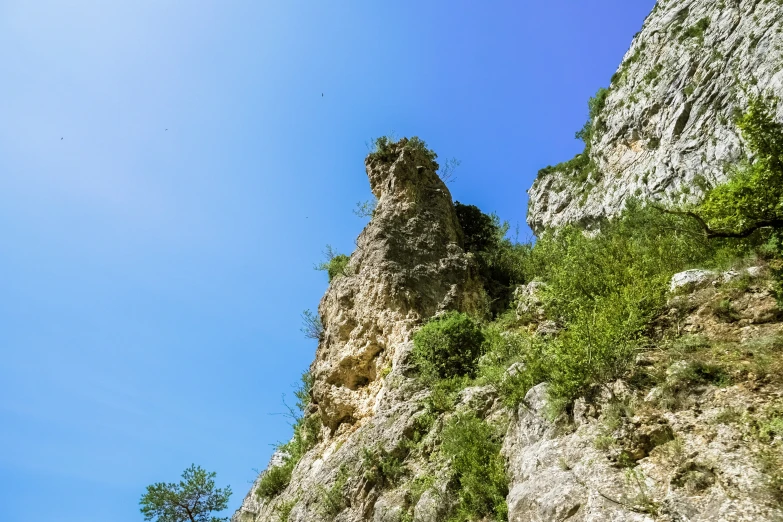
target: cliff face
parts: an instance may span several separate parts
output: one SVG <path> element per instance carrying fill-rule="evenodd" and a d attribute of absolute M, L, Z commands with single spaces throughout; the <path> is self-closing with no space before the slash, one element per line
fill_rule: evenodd
<path fill-rule="evenodd" d="M 728 166 L 747 155 L 733 121 L 736 112 L 745 110 L 748 92 L 783 93 L 783 4 L 775 0 L 660 0 L 637 35 L 613 78 L 602 108 L 596 118 L 587 158 L 582 162 L 567 162 L 541 171 L 529 193 L 528 223 L 535 232 L 575 222 L 591 229 L 601 218 L 616 215 L 630 197 L 667 201 L 683 198 L 696 201 L 706 188 L 726 180 Z M 778 116 L 783 119 L 782 104 Z"/>
<path fill-rule="evenodd" d="M 318 407 L 323 423 L 332 431 L 344 424 L 344 430 L 376 411 L 378 395 L 382 388 L 381 372 L 400 364 L 400 359 L 415 327 L 441 310 L 455 310 L 478 313 L 484 305 L 483 291 L 474 264 L 461 249 L 462 235 L 449 192 L 436 173 L 438 165 L 419 149 L 411 147 L 404 138 L 383 155 L 370 155 L 366 160 L 366 169 L 377 203 L 372 220 L 361 234 L 344 276 L 333 281 L 321 302 L 319 312 L 324 328 L 312 369 L 314 377 L 313 404 Z"/>
<path fill-rule="evenodd" d="M 423 413 L 422 399 L 427 395 L 418 382 L 408 376 L 412 331 L 440 311 L 458 310 L 482 317 L 488 305 L 475 261 L 463 251 L 461 231 L 449 191 L 436 173 L 438 166 L 422 147 L 413 146 L 404 138 L 381 153 L 368 155 L 365 164 L 372 191 L 378 200 L 372 219 L 357 239 L 357 250 L 352 254 L 344 275 L 333 279 L 318 308 L 323 330 L 311 371 L 314 378 L 310 408 L 322 425 L 318 443 L 296 466 L 290 485 L 275 499 L 264 502 L 255 495 L 258 480 L 233 520 L 242 522 L 280 520 L 281 506 L 294 505 L 289 521 L 336 520 L 372 520 L 373 513 L 385 510 L 380 488 L 372 489 L 363 478 L 362 460 L 365 450 L 372 449 L 399 455 L 402 443 L 410 437 L 416 417 Z M 324 486 L 341 481 L 340 469 L 348 470 L 350 476 L 342 486 L 346 503 L 337 519 L 327 512 Z M 282 454 L 276 453 L 267 469 L 282 465 Z M 397 499 L 394 509 L 400 513 L 404 502 Z"/>
<path fill-rule="evenodd" d="M 402 140 L 381 157 L 372 154 L 365 163 L 378 204 L 371 222 L 362 233 L 344 275 L 333 279 L 319 308 L 325 326 L 311 370 L 315 378 L 308 415 L 319 426 L 306 450 L 298 459 L 289 478 L 271 492 L 263 483 L 286 465 L 287 454 L 278 450 L 254 484 L 231 522 L 434 522 L 469 519 L 452 518 L 464 492 L 452 461 L 440 451 L 445 428 L 466 414 L 491 426 L 496 435 L 507 487 L 508 521 L 736 521 L 783 520 L 783 492 L 771 477 L 783 478 L 769 452 L 780 447 L 783 426 L 774 404 L 783 404 L 780 351 L 783 347 L 783 328 L 766 267 L 753 267 L 742 273 L 687 272 L 674 277 L 669 311 L 654 320 L 656 348 L 640 353 L 639 368 L 658 368 L 665 376 L 657 386 L 617 380 L 553 420 L 547 413 L 547 383 L 536 384 L 515 407 L 503 401 L 495 384 L 467 385 L 448 407 L 435 407 L 435 391 L 418 374 L 411 361 L 412 335 L 419 325 L 440 311 L 456 309 L 481 317 L 488 308 L 473 256 L 462 251 L 462 232 L 447 189 L 436 175 L 436 164 Z M 541 283 L 533 282 L 516 291 L 518 322 L 533 336 L 558 335 L 541 327 L 553 322 L 540 308 Z M 728 386 L 700 366 L 703 359 L 726 358 L 736 369 Z M 732 299 L 731 322 L 722 317 L 721 302 Z M 503 375 L 513 375 L 516 362 Z M 741 290 L 731 281 L 743 281 Z"/>
<path fill-rule="evenodd" d="M 458 513 L 468 491 L 451 458 L 442 451 L 445 430 L 467 416 L 491 428 L 493 453 L 483 460 L 502 461 L 503 489 L 509 521 L 732 521 L 783 520 L 783 379 L 783 322 L 773 294 L 769 268 L 762 264 L 740 272 L 689 271 L 675 276 L 666 309 L 649 324 L 649 342 L 624 380 L 603 383 L 554 419 L 547 413 L 547 382 L 537 384 L 513 404 L 498 390 L 524 368 L 524 362 L 502 363 L 494 381 L 463 379 L 461 389 L 444 392 L 422 378 L 411 360 L 414 334 L 421 325 L 442 311 L 457 310 L 485 319 L 490 308 L 475 254 L 465 252 L 463 233 L 448 189 L 439 178 L 433 155 L 416 140 L 401 140 L 369 155 L 364 164 L 378 205 L 342 275 L 333 279 L 318 308 L 323 327 L 311 373 L 313 377 L 305 449 L 292 458 L 291 446 L 275 453 L 231 522 L 428 522 L 478 520 Z M 782 27 L 783 3 L 776 1 L 665 0 L 657 6 L 634 41 L 594 119 L 588 157 L 543 171 L 530 192 L 529 222 L 535 230 L 576 222 L 589 227 L 618 212 L 630 196 L 653 198 L 698 197 L 699 189 L 726 179 L 724 166 L 745 155 L 731 118 L 747 99 L 740 86 L 783 93 Z M 524 339 L 526 348 L 557 338 L 562 328 L 557 317 L 547 317 L 541 293 L 548 285 L 535 280 L 513 292 L 516 322 L 499 337 Z M 278 479 L 276 473 L 290 465 L 290 478 Z M 716 361 L 733 373 L 715 372 Z M 466 442 L 480 446 L 488 437 Z M 446 401 L 437 393 L 453 393 Z"/>

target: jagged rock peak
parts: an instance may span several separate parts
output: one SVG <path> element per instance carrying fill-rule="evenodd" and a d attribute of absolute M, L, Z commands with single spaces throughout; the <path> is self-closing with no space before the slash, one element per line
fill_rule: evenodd
<path fill-rule="evenodd" d="M 733 121 L 737 113 L 745 109 L 749 93 L 783 93 L 783 3 L 776 0 L 660 0 L 646 20 L 614 76 L 593 126 L 594 132 L 583 157 L 542 170 L 529 192 L 528 224 L 536 232 L 574 222 L 592 229 L 603 218 L 617 215 L 631 197 L 666 201 L 697 201 L 705 189 L 726 180 L 729 165 L 747 156 Z M 783 107 L 781 103 L 778 115 L 783 120 Z"/>
<path fill-rule="evenodd" d="M 462 234 L 449 190 L 438 176 L 435 156 L 419 139 L 404 139 L 388 144 L 366 157 L 365 166 L 377 204 L 371 220 L 358 238 L 356 251 L 352 254 L 344 276 L 334 279 L 318 307 L 324 328 L 312 368 L 314 377 L 313 404 L 317 406 L 325 426 L 334 432 L 342 423 L 348 426 L 373 413 L 382 384 L 379 376 L 384 369 L 404 363 L 404 357 L 414 328 L 440 311 L 451 309 L 480 313 L 485 307 L 485 297 L 473 260 L 462 250 Z"/>

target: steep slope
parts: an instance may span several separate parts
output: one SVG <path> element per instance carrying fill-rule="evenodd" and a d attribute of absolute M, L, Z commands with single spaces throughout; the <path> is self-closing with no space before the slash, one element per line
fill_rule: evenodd
<path fill-rule="evenodd" d="M 423 413 L 421 384 L 404 375 L 409 369 L 412 330 L 439 311 L 458 310 L 481 316 L 487 306 L 475 263 L 462 249 L 462 235 L 449 191 L 436 173 L 438 165 L 421 143 L 404 139 L 366 158 L 365 166 L 377 204 L 371 221 L 361 234 L 344 275 L 334 278 L 318 309 L 324 327 L 311 371 L 314 379 L 310 414 L 322 425 L 315 445 L 296 466 L 290 485 L 275 498 L 266 502 L 256 496 L 258 481 L 233 519 L 240 522 L 276 520 L 287 506 L 293 506 L 289 516 L 291 521 L 331 520 L 335 515 L 325 485 L 340 484 L 339 520 L 369 520 L 374 512 L 384 509 L 379 490 L 365 480 L 361 468 L 366 449 L 403 456 L 402 446 L 415 430 L 415 418 Z M 270 469 L 283 463 L 284 455 L 277 453 L 269 464 Z"/>
<path fill-rule="evenodd" d="M 462 233 L 448 190 L 436 175 L 437 166 L 428 150 L 404 140 L 366 158 L 366 168 L 379 203 L 371 222 L 362 233 L 344 275 L 333 278 L 319 309 L 325 325 L 311 371 L 315 378 L 309 406 L 293 444 L 279 449 L 256 481 L 231 522 L 423 522 L 591 520 L 666 521 L 783 521 L 783 323 L 773 293 L 769 267 L 763 264 L 730 272 L 692 271 L 675 275 L 667 305 L 649 326 L 649 335 L 633 366 L 621 379 L 601 384 L 554 418 L 548 413 L 548 383 L 514 384 L 513 376 L 525 371 L 524 362 L 503 362 L 495 378 L 456 380 L 456 388 L 446 389 L 424 379 L 411 358 L 414 336 L 421 324 L 443 310 L 461 310 L 481 319 L 488 307 L 473 255 L 464 253 Z M 558 327 L 537 296 L 548 284 L 534 281 L 516 291 L 515 316 L 496 339 L 502 353 L 516 348 L 521 356 L 558 335 Z M 489 493 L 501 495 L 502 508 L 485 517 L 459 510 L 465 505 L 485 503 L 482 469 L 500 463 L 501 484 Z M 457 457 L 478 463 L 478 473 L 466 477 Z M 508 384 L 522 387 L 524 400 L 508 400 Z M 287 478 L 278 472 L 292 465 Z M 451 440 L 451 454 L 443 448 Z"/>
<path fill-rule="evenodd" d="M 377 205 L 344 269 L 336 270 L 319 307 L 318 346 L 303 399 L 304 410 L 291 442 L 279 448 L 255 483 L 231 522 L 382 522 L 685 521 L 783 521 L 783 317 L 774 280 L 783 269 L 780 253 L 727 243 L 713 249 L 698 231 L 655 221 L 672 217 L 635 206 L 626 228 L 605 225 L 598 234 L 543 236 L 534 247 L 509 248 L 494 258 L 472 247 L 477 236 L 490 243 L 503 234 L 474 225 L 493 220 L 476 209 L 473 223 L 457 210 L 437 171 L 436 155 L 416 138 L 391 143 L 383 138 L 364 162 Z M 630 196 L 658 199 L 697 198 L 702 189 L 727 179 L 726 167 L 747 154 L 731 120 L 748 98 L 742 88 L 783 93 L 783 63 L 780 58 L 782 1 L 666 0 L 651 13 L 607 91 L 593 101 L 585 156 L 542 171 L 530 192 L 529 220 L 535 231 L 574 222 L 590 228 L 619 213 Z M 422 335 L 448 311 L 460 311 L 484 336 L 468 371 L 432 377 L 417 356 Z M 500 259 L 520 269 L 510 311 L 494 310 L 487 294 L 487 264 Z M 453 353 L 446 329 L 436 331 L 433 352 Z M 721 269 L 680 271 L 702 261 Z M 569 380 L 576 383 L 567 398 L 555 390 Z M 475 346 L 457 346 L 461 364 Z M 701 248 L 701 257 L 683 255 Z"/>
<path fill-rule="evenodd" d="M 728 166 L 747 155 L 732 119 L 746 107 L 747 91 L 783 94 L 783 3 L 776 0 L 660 0 L 648 17 L 612 79 L 608 92 L 600 97 L 593 123 L 593 132 L 584 156 L 542 170 L 529 192 L 528 223 L 535 232 L 569 223 L 578 223 L 590 229 L 602 218 L 617 215 L 629 197 L 669 201 L 681 198 L 696 200 L 704 189 L 726 180 Z M 777 115 L 783 120 L 782 104 Z"/>

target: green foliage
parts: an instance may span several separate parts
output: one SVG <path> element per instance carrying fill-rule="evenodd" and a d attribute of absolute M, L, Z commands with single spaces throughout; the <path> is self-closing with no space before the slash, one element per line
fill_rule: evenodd
<path fill-rule="evenodd" d="M 332 520 L 346 507 L 346 503 L 343 491 L 349 477 L 347 467 L 342 464 L 336 476 L 335 481 L 330 488 L 319 487 L 319 510 L 321 515 L 328 520 Z"/>
<path fill-rule="evenodd" d="M 289 415 L 293 420 L 293 437 L 286 443 L 278 445 L 277 449 L 283 456 L 283 464 L 266 469 L 261 478 L 255 493 L 262 499 L 270 499 L 276 496 L 284 490 L 290 482 L 293 470 L 305 453 L 315 446 L 318 440 L 321 425 L 320 418 L 317 414 L 307 414 L 313 382 L 313 377 L 310 372 L 304 372 L 301 377 L 301 383 L 294 393 L 297 400 L 295 408 L 289 408 Z"/>
<path fill-rule="evenodd" d="M 482 346 L 484 338 L 480 325 L 464 313 L 452 311 L 436 317 L 422 327 L 414 336 L 413 357 L 422 375 L 428 378 L 448 378 L 474 374 L 477 358 L 482 354 Z"/>
<path fill-rule="evenodd" d="M 331 245 L 327 245 L 324 253 L 326 260 L 315 267 L 318 270 L 327 271 L 329 282 L 338 277 L 347 275 L 347 267 L 350 260 L 349 255 L 339 254 L 335 252 Z"/>
<path fill-rule="evenodd" d="M 450 460 L 459 496 L 459 505 L 456 513 L 449 517 L 451 521 L 465 522 L 490 517 L 495 520 L 506 520 L 507 514 L 506 497 L 508 493 L 508 484 L 500 451 L 501 445 L 498 435 L 491 426 L 471 414 L 463 414 L 452 417 L 443 429 L 441 451 L 446 459 Z"/>
<path fill-rule="evenodd" d="M 576 138 L 582 140 L 585 144 L 584 151 L 568 161 L 539 170 L 538 177 L 541 178 L 553 172 L 562 172 L 571 176 L 578 183 L 584 184 L 592 176 L 599 176 L 597 165 L 590 155 L 593 138 L 599 133 L 605 131 L 605 123 L 600 117 L 606 103 L 610 90 L 606 88 L 600 88 L 595 96 L 591 97 L 588 102 L 589 117 L 583 128 L 576 133 Z"/>
<path fill-rule="evenodd" d="M 603 130 L 604 126 L 600 119 L 600 115 L 604 108 L 610 91 L 606 88 L 600 88 L 595 95 L 588 100 L 588 104 L 589 118 L 581 130 L 576 133 L 576 138 L 581 140 L 589 147 L 595 132 Z"/>
<path fill-rule="evenodd" d="M 416 136 L 409 139 L 403 138 L 396 140 L 390 136 L 382 136 L 374 140 L 374 149 L 370 154 L 371 158 L 386 162 L 395 160 L 398 146 L 401 144 L 404 149 L 412 152 L 417 155 L 420 159 L 429 163 L 434 163 L 437 157 L 436 153 L 427 147 L 426 143 Z"/>
<path fill-rule="evenodd" d="M 182 479 L 179 483 L 156 483 L 147 487 L 147 491 L 140 499 L 141 511 L 147 521 L 154 519 L 158 522 L 220 522 L 228 519 L 211 516 L 212 512 L 219 512 L 227 508 L 229 498 L 232 493 L 230 487 L 216 489 L 214 480 L 216 473 L 209 473 L 197 465 L 193 465 L 183 472 Z"/>
<path fill-rule="evenodd" d="M 686 40 L 691 38 L 695 38 L 702 42 L 704 34 L 709 27 L 711 22 L 708 17 L 704 17 L 695 24 L 691 26 L 681 34 L 679 38 L 680 42 L 684 42 Z"/>
<path fill-rule="evenodd" d="M 623 377 L 628 371 L 638 350 L 646 344 L 646 326 L 665 304 L 668 282 L 672 274 L 691 266 L 714 263 L 724 249 L 731 251 L 732 246 L 706 239 L 696 223 L 686 217 L 667 215 L 632 201 L 621 217 L 603 224 L 601 234 L 588 238 L 577 226 L 543 234 L 531 253 L 525 271 L 547 283 L 543 296 L 548 317 L 557 319 L 565 329 L 559 336 L 538 347 L 533 354 L 538 360 L 519 380 L 526 386 L 545 380 L 549 382 L 550 400 L 556 412 L 593 387 Z"/>
<path fill-rule="evenodd" d="M 373 448 L 364 448 L 362 456 L 362 468 L 364 471 L 364 478 L 370 484 L 381 487 L 381 488 L 394 485 L 400 477 L 404 474 L 406 469 L 402 459 L 384 450 L 381 446 Z"/>
<path fill-rule="evenodd" d="M 484 328 L 485 340 L 485 355 L 481 357 L 478 373 L 478 384 L 490 384 L 494 386 L 503 402 L 509 407 L 513 407 L 521 402 L 530 388 L 546 379 L 546 358 L 544 354 L 545 340 L 520 332 L 510 331 L 501 321 L 497 321 Z"/>
<path fill-rule="evenodd" d="M 771 100 L 759 97 L 751 98 L 748 111 L 738 120 L 737 124 L 748 147 L 755 156 L 755 161 L 735 168 L 732 177 L 727 183 L 717 186 L 708 193 L 697 211 L 713 230 L 735 233 L 742 233 L 767 222 L 783 222 L 783 125 L 775 119 L 774 105 Z"/>
<path fill-rule="evenodd" d="M 377 198 L 373 197 L 373 198 L 365 201 L 361 201 L 356 203 L 356 208 L 352 211 L 357 217 L 364 218 L 370 218 L 373 216 L 375 209 L 377 205 Z"/>
<path fill-rule="evenodd" d="M 291 500 L 279 503 L 275 506 L 274 511 L 278 515 L 280 522 L 289 522 L 290 515 L 298 500 L 299 499 L 291 499 Z"/>
<path fill-rule="evenodd" d="M 302 321 L 302 326 L 299 330 L 308 338 L 319 340 L 323 334 L 323 325 L 319 315 L 309 310 L 304 310 L 301 315 Z"/>
<path fill-rule="evenodd" d="M 271 467 L 265 471 L 256 490 L 256 495 L 263 499 L 269 499 L 273 498 L 283 491 L 287 487 L 290 482 L 293 469 L 295 464 L 289 459 L 283 465 Z"/>
<path fill-rule="evenodd" d="M 494 214 L 490 215 L 484 213 L 475 205 L 465 205 L 457 201 L 455 205 L 455 211 L 464 235 L 464 246 L 466 251 L 473 254 L 478 264 L 485 290 L 490 301 L 490 309 L 494 316 L 506 310 L 510 301 L 514 286 L 523 282 L 524 276 L 522 269 L 524 259 L 530 249 L 529 245 L 514 243 L 506 237 L 509 227 L 508 222 L 501 223 L 499 218 Z"/>

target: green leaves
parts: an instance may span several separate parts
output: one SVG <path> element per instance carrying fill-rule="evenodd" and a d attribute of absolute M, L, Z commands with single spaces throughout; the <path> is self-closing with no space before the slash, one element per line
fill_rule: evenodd
<path fill-rule="evenodd" d="M 700 232 L 698 224 L 683 216 L 667 215 L 631 202 L 622 216 L 603 225 L 600 234 L 589 238 L 578 227 L 567 227 L 559 231 L 544 233 L 532 251 L 526 271 L 547 283 L 543 295 L 547 317 L 559 322 L 564 329 L 560 336 L 549 341 L 542 347 L 540 356 L 546 360 L 545 373 L 537 378 L 550 382 L 549 395 L 555 411 L 562 408 L 591 388 L 624 376 L 632 364 L 636 353 L 645 342 L 645 327 L 665 303 L 668 281 L 672 274 L 696 264 L 710 262 L 719 251 L 719 245 L 706 239 Z"/>
<path fill-rule="evenodd" d="M 435 318 L 421 328 L 414 336 L 413 357 L 422 374 L 430 378 L 448 378 L 466 375 L 473 375 L 478 357 L 482 354 L 482 347 L 484 336 L 480 325 L 464 313 L 452 311 Z"/>
<path fill-rule="evenodd" d="M 228 500 L 232 492 L 229 486 L 224 489 L 215 488 L 214 478 L 216 473 L 209 473 L 195 465 L 183 471 L 182 480 L 178 483 L 156 483 L 147 487 L 147 491 L 140 499 L 141 511 L 147 521 L 154 519 L 158 522 L 220 522 L 228 518 L 211 517 L 211 513 L 221 511 L 227 508 Z"/>
<path fill-rule="evenodd" d="M 501 445 L 498 437 L 493 428 L 485 422 L 471 414 L 460 414 L 452 417 L 443 429 L 441 451 L 446 459 L 450 461 L 457 482 L 460 502 L 457 512 L 448 520 L 453 521 L 465 521 L 481 519 L 490 515 L 496 520 L 506 520 L 507 510 L 506 497 L 508 493 L 508 483 L 504 469 L 503 459 L 500 453 Z"/>
<path fill-rule="evenodd" d="M 724 233 L 744 235 L 764 226 L 783 227 L 783 125 L 776 120 L 774 108 L 776 101 L 755 96 L 750 102 L 747 112 L 737 120 L 737 125 L 755 158 L 754 163 L 745 163 L 735 167 L 729 181 L 712 189 L 695 212 L 704 219 L 709 229 Z"/>

